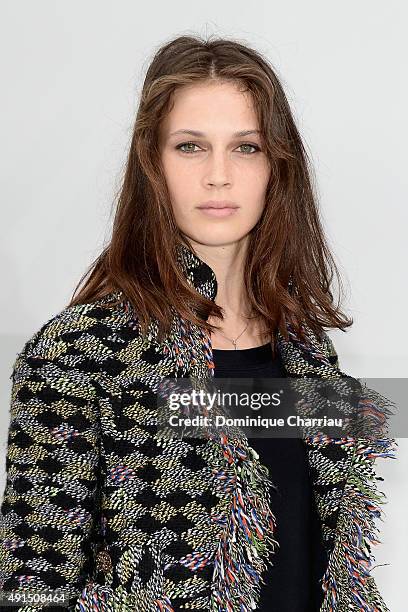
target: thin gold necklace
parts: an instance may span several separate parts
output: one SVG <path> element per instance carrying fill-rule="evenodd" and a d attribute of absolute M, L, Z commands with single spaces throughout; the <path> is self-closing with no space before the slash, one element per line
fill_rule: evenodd
<path fill-rule="evenodd" d="M 234 346 L 234 350 L 237 350 L 237 346 L 236 343 L 237 341 L 242 335 L 246 330 L 249 324 L 249 322 L 248 322 L 245 327 L 243 331 L 241 332 L 237 338 L 233 339 L 230 338 L 224 335 L 222 332 L 218 331 L 218 333 L 231 342 Z"/>

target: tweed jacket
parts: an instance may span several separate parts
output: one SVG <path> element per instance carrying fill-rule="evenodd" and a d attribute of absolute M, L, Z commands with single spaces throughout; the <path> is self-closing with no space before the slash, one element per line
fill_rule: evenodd
<path fill-rule="evenodd" d="M 1 508 L 0 543 L 0 586 L 4 593 L 49 590 L 65 594 L 69 611 L 174 612 L 184 610 L 228 612 L 256 610 L 264 573 L 276 550 L 275 521 L 270 495 L 272 476 L 245 439 L 163 439 L 157 436 L 156 393 L 161 377 L 208 377 L 213 375 L 211 339 L 202 329 L 175 316 L 171 332 L 159 343 L 155 320 L 146 334 L 141 334 L 133 308 L 119 290 L 91 303 L 67 307 L 50 319 L 28 340 L 14 363 L 6 462 L 7 478 Z M 377 457 L 394 457 L 396 441 L 308 436 L 305 440 L 310 475 L 329 563 L 321 582 L 325 597 L 320 612 L 388 611 L 370 571 L 374 562 L 371 546 L 379 540 L 375 520 L 381 516 L 385 495 L 377 490 L 374 464 Z M 337 355 L 328 334 L 319 339 L 308 329 L 307 342 L 301 342 L 289 327 L 289 339 L 277 338 L 287 376 L 342 377 Z M 178 262 L 190 284 L 201 294 L 214 301 L 218 287 L 213 270 L 185 246 L 179 246 Z M 26 612 L 45 608 L 45 604 L 23 601 L 16 609 Z"/>

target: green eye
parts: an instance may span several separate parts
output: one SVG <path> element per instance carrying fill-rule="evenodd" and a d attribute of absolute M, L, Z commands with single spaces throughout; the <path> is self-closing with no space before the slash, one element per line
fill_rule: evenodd
<path fill-rule="evenodd" d="M 182 151 L 184 153 L 193 153 L 196 151 L 186 151 L 181 148 L 190 145 L 193 147 L 198 145 L 194 144 L 196 143 L 190 142 L 185 142 L 187 143 L 183 143 L 177 146 L 176 149 L 178 149 Z"/>
<path fill-rule="evenodd" d="M 183 153 L 190 154 L 196 153 L 196 151 L 194 150 L 186 150 L 182 148 L 185 147 L 199 147 L 193 142 L 189 141 L 189 142 L 182 143 L 176 146 L 175 148 Z M 246 155 L 251 155 L 256 153 L 260 151 L 260 147 L 256 145 L 254 145 L 250 143 L 243 143 L 237 148 L 248 147 L 249 147 L 256 150 L 252 151 L 240 151 Z"/>
<path fill-rule="evenodd" d="M 240 145 L 240 147 L 251 147 L 256 150 L 251 153 L 252 152 L 248 152 L 245 154 L 251 154 L 256 152 L 260 150 L 256 145 L 254 145 L 247 143 L 243 143 L 245 144 Z"/>

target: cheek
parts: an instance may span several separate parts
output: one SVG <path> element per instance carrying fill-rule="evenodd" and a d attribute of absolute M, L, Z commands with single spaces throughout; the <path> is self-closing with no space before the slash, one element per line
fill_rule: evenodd
<path fill-rule="evenodd" d="M 195 177 L 193 172 L 183 163 L 173 157 L 169 157 L 168 160 L 164 159 L 163 164 L 167 184 L 170 192 L 175 201 L 180 200 L 182 201 L 186 195 L 191 194 L 191 188 L 195 183 Z"/>
<path fill-rule="evenodd" d="M 259 214 L 263 209 L 265 205 L 266 190 L 268 185 L 269 173 L 261 170 L 260 172 L 248 174 L 240 183 L 239 192 L 242 198 L 242 200 L 248 203 L 248 209 L 255 215 Z"/>

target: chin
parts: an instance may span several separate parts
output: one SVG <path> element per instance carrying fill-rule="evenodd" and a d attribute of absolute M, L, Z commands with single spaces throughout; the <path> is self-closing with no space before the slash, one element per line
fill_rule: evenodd
<path fill-rule="evenodd" d="M 204 230 L 199 233 L 183 232 L 190 241 L 194 244 L 194 243 L 205 246 L 221 247 L 236 243 L 244 239 L 250 232 L 225 231 L 215 231 L 213 228 L 205 230 L 202 228 L 200 229 Z"/>

